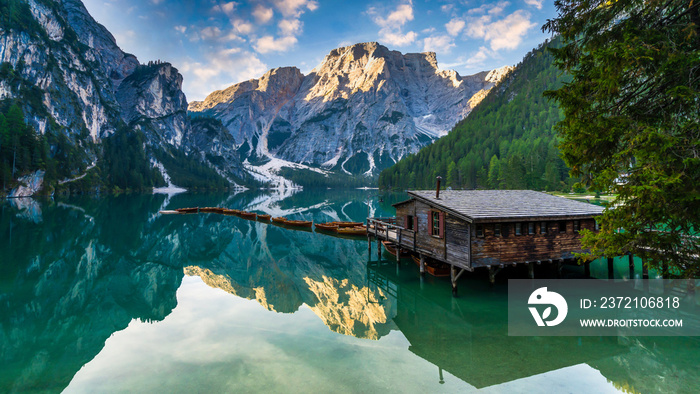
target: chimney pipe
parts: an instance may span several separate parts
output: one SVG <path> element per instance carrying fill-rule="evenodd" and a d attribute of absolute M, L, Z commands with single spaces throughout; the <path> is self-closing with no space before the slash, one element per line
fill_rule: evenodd
<path fill-rule="evenodd" d="M 436 179 L 437 179 L 436 192 L 436 199 L 439 199 L 440 186 L 441 180 L 442 179 L 439 175 Z"/>

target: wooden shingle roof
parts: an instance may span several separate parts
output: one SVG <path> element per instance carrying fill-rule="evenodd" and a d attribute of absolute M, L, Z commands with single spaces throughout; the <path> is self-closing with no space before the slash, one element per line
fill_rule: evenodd
<path fill-rule="evenodd" d="M 604 208 L 600 206 L 592 204 L 550 195 L 546 193 L 528 190 L 440 190 L 439 199 L 435 199 L 435 190 L 425 190 L 421 191 L 408 191 L 409 195 L 432 206 L 449 211 L 471 222 L 483 222 L 501 220 L 545 219 L 582 218 L 590 217 L 601 214 Z"/>

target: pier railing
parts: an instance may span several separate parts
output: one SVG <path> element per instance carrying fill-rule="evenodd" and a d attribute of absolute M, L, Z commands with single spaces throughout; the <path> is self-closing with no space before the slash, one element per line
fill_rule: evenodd
<path fill-rule="evenodd" d="M 390 241 L 402 248 L 414 250 L 416 241 L 415 236 L 415 231 L 407 229 L 397 224 L 397 220 L 394 216 L 387 218 L 368 218 L 368 235 L 371 235 L 378 239 L 382 239 Z"/>

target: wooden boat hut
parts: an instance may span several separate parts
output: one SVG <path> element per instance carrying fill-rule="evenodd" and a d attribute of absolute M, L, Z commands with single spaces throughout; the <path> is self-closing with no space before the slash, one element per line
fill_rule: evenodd
<path fill-rule="evenodd" d="M 580 229 L 598 230 L 594 217 L 602 213 L 604 207 L 529 190 L 453 190 L 441 191 L 408 191 L 409 199 L 395 204 L 396 218 L 368 218 L 368 237 L 392 241 L 400 248 L 407 249 L 420 256 L 422 263 L 427 257 L 450 264 L 453 290 L 456 294 L 456 281 L 463 272 L 483 267 L 489 270 L 489 278 L 493 284 L 497 272 L 506 265 L 528 264 L 530 277 L 534 277 L 533 265 L 544 262 L 560 264 L 573 261 L 577 252 L 582 252 Z M 425 269 L 421 263 L 421 274 Z"/>

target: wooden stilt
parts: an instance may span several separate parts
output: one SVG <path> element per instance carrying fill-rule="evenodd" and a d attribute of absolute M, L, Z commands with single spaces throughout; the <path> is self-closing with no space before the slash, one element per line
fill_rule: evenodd
<path fill-rule="evenodd" d="M 608 257 L 607 259 L 608 265 L 608 278 L 609 280 L 613 280 L 614 278 L 614 260 L 612 257 Z"/>
<path fill-rule="evenodd" d="M 634 261 L 634 257 L 631 253 L 628 255 L 629 269 L 629 279 L 634 279 L 635 277 L 635 272 L 634 274 L 635 266 Z"/>
<path fill-rule="evenodd" d="M 559 279 L 563 278 L 562 277 L 562 271 L 563 265 L 561 260 L 559 260 L 555 263 L 556 271 L 556 277 Z"/>
<path fill-rule="evenodd" d="M 450 273 L 452 288 L 452 293 L 453 297 L 457 297 L 458 291 L 457 293 L 457 289 L 456 278 L 457 280 L 456 268 L 454 265 L 450 265 Z"/>
<path fill-rule="evenodd" d="M 491 266 L 488 266 L 489 274 L 489 281 L 491 286 L 494 286 L 495 284 L 495 277 L 497 273 L 502 269 L 500 268 L 495 268 Z"/>
<path fill-rule="evenodd" d="M 422 254 L 420 254 L 420 276 L 423 277 L 425 276 L 425 256 Z"/>
<path fill-rule="evenodd" d="M 397 265 L 400 265 L 401 247 L 402 235 L 401 228 L 398 228 L 397 231 L 398 232 L 397 237 L 397 252 L 396 257 Z"/>
<path fill-rule="evenodd" d="M 534 266 L 532 262 L 531 262 L 529 263 L 528 264 L 528 275 L 530 279 L 534 279 Z"/>

